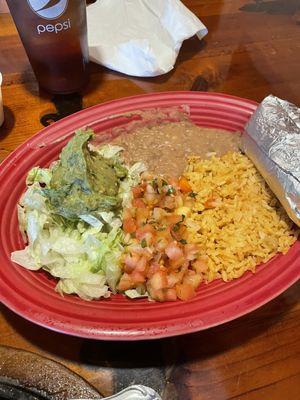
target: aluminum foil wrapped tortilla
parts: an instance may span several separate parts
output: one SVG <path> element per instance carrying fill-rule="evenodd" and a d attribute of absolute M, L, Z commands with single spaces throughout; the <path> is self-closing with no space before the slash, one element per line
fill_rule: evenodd
<path fill-rule="evenodd" d="M 300 109 L 294 105 L 286 101 L 271 95 L 264 99 L 250 119 L 246 126 L 244 135 L 242 136 L 243 150 L 255 165 L 283 206 L 291 219 L 300 227 Z"/>

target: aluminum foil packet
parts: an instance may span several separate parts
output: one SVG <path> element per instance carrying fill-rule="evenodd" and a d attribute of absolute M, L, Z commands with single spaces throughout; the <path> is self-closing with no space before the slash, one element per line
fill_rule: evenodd
<path fill-rule="evenodd" d="M 242 144 L 243 150 L 255 165 L 283 206 L 291 219 L 300 227 L 300 109 L 294 105 L 277 97 L 270 95 L 263 100 L 247 123 L 242 139 Z"/>

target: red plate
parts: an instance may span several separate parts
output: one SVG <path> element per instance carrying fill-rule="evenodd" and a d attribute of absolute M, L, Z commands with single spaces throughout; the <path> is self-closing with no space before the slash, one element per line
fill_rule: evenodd
<path fill-rule="evenodd" d="M 33 322 L 56 331 L 88 338 L 116 340 L 135 340 L 166 337 L 202 330 L 232 320 L 257 308 L 277 296 L 300 278 L 300 242 L 296 243 L 285 256 L 279 255 L 266 264 L 259 266 L 255 275 L 247 273 L 241 278 L 229 283 L 218 281 L 200 287 L 197 296 L 188 302 L 155 303 L 142 299 L 132 301 L 120 295 L 113 296 L 107 300 L 86 302 L 74 296 L 61 297 L 53 289 L 56 283 L 43 272 L 31 272 L 11 262 L 10 255 L 12 251 L 24 247 L 18 228 L 16 204 L 25 187 L 25 178 L 29 169 L 35 165 L 46 166 L 57 157 L 61 149 L 75 129 L 88 125 L 92 127 L 96 132 L 125 123 L 125 118 L 104 119 L 110 115 L 147 108 L 173 106 L 185 104 L 190 106 L 191 116 L 194 122 L 199 125 L 226 129 L 232 131 L 242 130 L 246 122 L 258 105 L 251 101 L 221 94 L 189 92 L 171 92 L 130 97 L 95 106 L 68 117 L 43 130 L 22 145 L 0 165 L 0 300 L 14 312 Z"/>

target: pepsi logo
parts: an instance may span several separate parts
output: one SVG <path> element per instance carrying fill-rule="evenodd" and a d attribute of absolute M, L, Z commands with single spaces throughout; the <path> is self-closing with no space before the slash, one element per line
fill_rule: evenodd
<path fill-rule="evenodd" d="M 38 15 L 43 18 L 51 20 L 59 17 L 64 13 L 66 9 L 68 4 L 68 0 L 27 0 L 28 3 L 33 11 Z"/>

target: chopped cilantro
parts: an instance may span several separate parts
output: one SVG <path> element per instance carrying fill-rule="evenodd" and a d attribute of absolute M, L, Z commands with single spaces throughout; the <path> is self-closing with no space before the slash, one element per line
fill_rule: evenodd
<path fill-rule="evenodd" d="M 176 232 L 180 229 L 180 223 L 178 223 L 174 225 L 172 229 L 175 233 Z"/>
<path fill-rule="evenodd" d="M 174 225 L 172 229 L 173 232 L 177 232 L 180 228 L 181 223 L 184 221 L 185 217 L 185 215 L 181 215 L 182 218 L 181 221 L 180 221 L 175 224 Z"/>
<path fill-rule="evenodd" d="M 176 192 L 174 187 L 172 186 L 170 186 L 167 191 L 166 194 L 166 195 L 170 195 L 175 193 Z"/>
<path fill-rule="evenodd" d="M 145 238 L 143 240 L 142 238 L 141 244 L 142 249 L 143 248 L 147 247 L 147 243 Z"/>
<path fill-rule="evenodd" d="M 156 178 L 152 180 L 151 184 L 152 186 L 155 190 L 156 191 L 158 192 L 158 187 L 157 178 Z"/>

